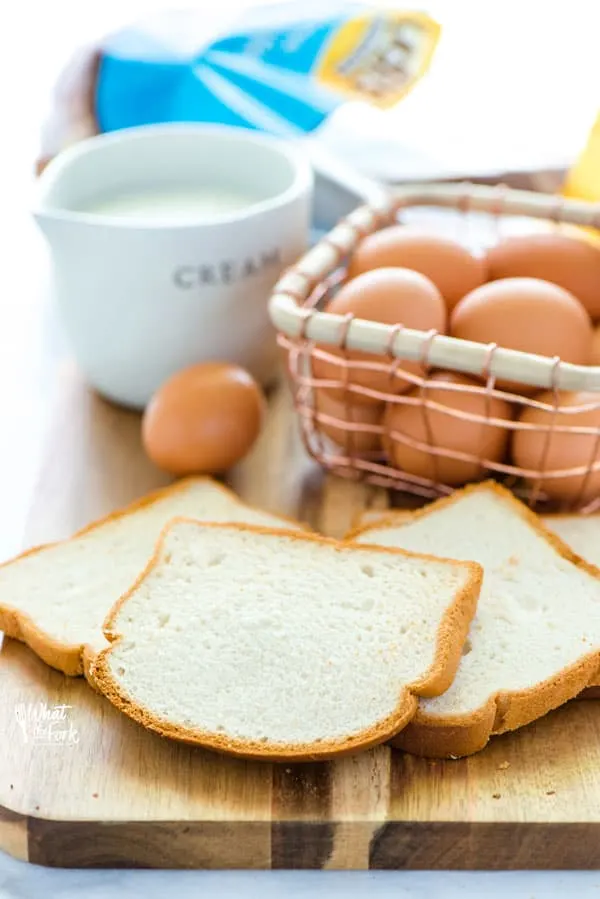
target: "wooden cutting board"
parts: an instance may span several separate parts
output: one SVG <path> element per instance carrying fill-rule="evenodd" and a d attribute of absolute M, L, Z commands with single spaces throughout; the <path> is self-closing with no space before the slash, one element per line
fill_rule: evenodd
<path fill-rule="evenodd" d="M 44 666 L 25 646 L 6 639 L 0 652 L 0 847 L 20 858 L 46 865 L 218 868 L 489 869 L 534 868 L 596 868 L 600 866 L 600 705 L 595 701 L 575 702 L 517 733 L 494 739 L 488 749 L 469 759 L 449 762 L 421 760 L 384 747 L 335 763 L 275 765 L 236 761 L 159 738 L 124 717 L 79 679 L 70 679 Z M 29 517 L 27 544 L 64 536 L 90 521 L 165 481 L 145 459 L 140 446 L 138 416 L 114 408 L 91 394 L 70 369 L 63 380 Z M 232 475 L 232 484 L 245 499 L 275 512 L 299 516 L 329 535 L 342 535 L 361 508 L 388 504 L 384 492 L 322 475 L 300 447 L 285 386 L 271 395 L 269 420 L 257 450 Z M 46 743 L 43 717 L 55 715 L 54 732 L 62 732 L 62 743 Z M 37 731 L 33 719 L 37 712 L 43 718 Z"/>

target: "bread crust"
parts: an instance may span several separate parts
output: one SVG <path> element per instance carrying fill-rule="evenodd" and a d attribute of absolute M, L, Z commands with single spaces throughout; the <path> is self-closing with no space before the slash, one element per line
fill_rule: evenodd
<path fill-rule="evenodd" d="M 81 676 L 89 665 L 94 652 L 94 648 L 80 644 L 68 644 L 57 641 L 42 630 L 29 615 L 14 608 L 0 603 L 0 630 L 7 636 L 25 643 L 47 664 L 69 676 Z M 61 546 L 73 539 L 86 535 L 101 527 L 114 521 L 139 511 L 165 498 L 185 490 L 190 486 L 205 483 L 218 488 L 240 506 L 246 507 L 245 503 L 232 491 L 221 483 L 207 476 L 193 476 L 180 479 L 167 486 L 152 491 L 126 506 L 114 511 L 84 527 L 67 539 L 39 545 L 28 549 L 0 565 L 0 570 L 16 563 L 25 558 Z M 308 525 L 296 522 L 292 519 L 285 516 L 279 516 L 283 522 L 298 524 L 303 528 L 308 529 Z"/>
<path fill-rule="evenodd" d="M 358 511 L 353 515 L 351 527 L 344 539 L 349 539 L 350 535 L 375 526 L 387 519 L 393 514 L 394 520 L 399 521 L 403 519 L 410 519 L 412 514 L 416 510 L 404 509 L 388 509 L 363 509 Z"/>
<path fill-rule="evenodd" d="M 148 729 L 163 736 L 243 758 L 274 761 L 309 761 L 322 760 L 366 749 L 386 741 L 403 729 L 414 716 L 418 707 L 418 696 L 436 696 L 445 691 L 454 678 L 460 659 L 462 648 L 475 612 L 483 575 L 482 568 L 476 563 L 445 560 L 466 569 L 468 577 L 463 588 L 457 592 L 440 622 L 434 661 L 422 678 L 403 689 L 393 713 L 362 732 L 341 739 L 308 744 L 266 744 L 258 741 L 238 740 L 219 733 L 186 729 L 159 718 L 130 697 L 113 677 L 110 668 L 110 654 L 122 637 L 118 630 L 119 613 L 144 580 L 163 560 L 163 550 L 171 527 L 183 522 L 202 528 L 217 528 L 288 537 L 290 540 L 317 543 L 341 550 L 377 552 L 438 562 L 440 558 L 387 547 L 349 546 L 345 543 L 314 534 L 286 531 L 242 523 L 220 524 L 200 522 L 182 517 L 173 520 L 163 530 L 154 554 L 134 585 L 115 604 L 105 620 L 104 633 L 110 645 L 99 652 L 91 661 L 87 674 L 93 685 L 124 713 Z"/>
<path fill-rule="evenodd" d="M 574 519 L 581 520 L 595 520 L 600 522 L 600 512 L 588 513 L 566 512 L 554 512 L 550 513 L 545 513 L 542 518 L 546 521 L 561 520 L 567 520 L 569 521 Z"/>
<path fill-rule="evenodd" d="M 550 678 L 530 688 L 519 691 L 499 691 L 491 695 L 483 706 L 467 715 L 439 716 L 428 714 L 420 707 L 411 723 L 392 741 L 392 745 L 417 755 L 436 758 L 455 758 L 473 754 L 483 749 L 492 736 L 520 728 L 539 718 L 573 698 L 584 689 L 600 684 L 600 651 L 584 654 L 572 665 L 557 672 Z M 554 548 L 558 554 L 600 581 L 600 570 L 579 556 L 543 523 L 535 513 L 514 497 L 512 493 L 493 480 L 467 486 L 414 512 L 408 517 L 404 514 L 383 516 L 379 521 L 352 530 L 345 539 L 350 542 L 375 530 L 412 523 L 454 503 L 465 494 L 491 490 L 509 502 L 522 518 Z"/>

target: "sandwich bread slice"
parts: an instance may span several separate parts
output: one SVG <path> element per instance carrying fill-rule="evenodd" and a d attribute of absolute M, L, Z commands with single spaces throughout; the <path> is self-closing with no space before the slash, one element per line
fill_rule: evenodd
<path fill-rule="evenodd" d="M 239 756 L 275 760 L 314 760 L 366 748 L 390 738 L 408 723 L 417 709 L 417 697 L 438 695 L 451 684 L 476 605 L 481 578 L 479 565 L 438 559 L 392 549 L 347 546 L 321 537 L 240 525 L 207 524 L 181 519 L 168 525 L 144 574 L 116 605 L 106 621 L 105 634 L 111 644 L 91 660 L 89 675 L 94 686 L 127 715 L 159 734 Z"/>
<path fill-rule="evenodd" d="M 581 558 L 545 527 L 539 518 L 503 488 L 492 482 L 470 486 L 398 520 L 392 515 L 350 536 L 361 544 L 379 545 L 478 561 L 485 571 L 481 596 L 455 680 L 442 696 L 420 700 L 418 712 L 409 726 L 399 736 L 396 745 L 416 754 L 435 757 L 466 756 L 483 748 L 491 736 L 521 727 L 576 696 L 581 690 L 600 681 L 600 571 Z"/>
<path fill-rule="evenodd" d="M 210 478 L 200 477 L 178 481 L 89 526 L 68 540 L 31 549 L 0 567 L 0 629 L 8 636 L 26 642 L 43 661 L 69 675 L 82 675 L 86 661 L 104 642 L 102 624 L 110 608 L 132 584 L 148 563 L 162 529 L 169 520 L 181 515 L 216 521 L 245 521 L 273 527 L 293 528 L 293 523 L 247 506 L 226 488 Z"/>
<path fill-rule="evenodd" d="M 583 515 L 579 514 L 554 514 L 542 517 L 545 525 L 556 534 L 577 553 L 593 565 L 600 567 L 600 514 Z"/>
<path fill-rule="evenodd" d="M 539 516 L 545 526 L 556 534 L 578 554 L 594 565 L 600 567 L 600 513 L 584 515 L 575 513 L 557 513 Z M 385 521 L 393 514 L 395 523 L 411 517 L 413 512 L 406 510 L 395 510 L 369 509 L 360 513 L 355 520 L 354 532 Z"/>

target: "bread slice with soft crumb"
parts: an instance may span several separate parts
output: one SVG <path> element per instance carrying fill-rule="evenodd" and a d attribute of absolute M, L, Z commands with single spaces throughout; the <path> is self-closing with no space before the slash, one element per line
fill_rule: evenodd
<path fill-rule="evenodd" d="M 9 636 L 26 642 L 43 661 L 69 675 L 81 675 L 90 657 L 105 643 L 102 633 L 102 624 L 110 608 L 131 585 L 148 563 L 163 527 L 171 519 L 181 515 L 216 521 L 246 521 L 273 527 L 293 528 L 293 522 L 247 506 L 232 492 L 211 478 L 197 477 L 182 480 L 149 495 L 89 526 L 68 540 L 31 549 L 0 567 L 0 628 Z"/>
<path fill-rule="evenodd" d="M 485 569 L 480 601 L 455 680 L 442 696 L 421 700 L 414 720 L 398 737 L 396 745 L 416 754 L 437 757 L 466 756 L 483 748 L 492 735 L 520 728 L 577 695 L 585 687 L 597 683 L 600 670 L 600 573 L 545 527 L 539 518 L 505 489 L 492 482 L 469 486 L 398 521 L 393 515 L 352 535 L 361 544 L 375 544 L 478 561 Z"/>
<path fill-rule="evenodd" d="M 586 559 L 586 561 L 600 568 L 600 513 L 584 515 L 573 513 L 558 513 L 546 516 L 543 519 L 546 525 L 572 548 L 576 553 Z M 599 679 L 591 686 L 583 691 L 578 698 L 583 699 L 600 699 L 600 670 Z"/>
<path fill-rule="evenodd" d="M 325 538 L 240 525 L 203 524 L 183 519 L 169 524 L 144 575 L 118 603 L 106 621 L 105 634 L 112 644 L 93 659 L 89 674 L 95 687 L 127 715 L 159 734 L 239 756 L 275 760 L 309 760 L 326 758 L 375 745 L 397 733 L 415 714 L 418 696 L 434 696 L 446 689 L 453 678 L 476 605 L 482 573 L 477 564 L 443 560 L 389 549 L 347 546 Z"/>
<path fill-rule="evenodd" d="M 540 516 L 543 523 L 566 543 L 579 555 L 591 564 L 600 567 L 600 513 L 591 514 L 565 513 L 554 513 Z M 393 513 L 395 523 L 410 519 L 413 513 L 409 510 L 380 509 L 366 509 L 356 516 L 351 535 L 369 526 L 374 526 L 386 522 Z M 578 695 L 578 699 L 600 699 L 600 683 L 586 688 Z"/>
<path fill-rule="evenodd" d="M 543 523 L 566 543 L 579 555 L 592 564 L 600 567 L 600 513 L 584 515 L 575 513 L 554 513 L 540 516 Z M 385 522 L 392 514 L 396 523 L 410 519 L 413 513 L 411 510 L 369 509 L 361 512 L 357 515 L 351 533 L 355 533 L 359 530 Z"/>
<path fill-rule="evenodd" d="M 547 527 L 555 533 L 579 555 L 586 559 L 590 564 L 600 567 L 600 514 L 583 515 L 579 514 L 560 514 L 544 515 L 542 519 Z"/>
<path fill-rule="evenodd" d="M 360 512 L 356 515 L 349 536 L 357 532 L 370 526 L 385 522 L 393 515 L 394 521 L 398 523 L 405 519 L 410 519 L 414 510 L 400 509 L 368 509 Z"/>

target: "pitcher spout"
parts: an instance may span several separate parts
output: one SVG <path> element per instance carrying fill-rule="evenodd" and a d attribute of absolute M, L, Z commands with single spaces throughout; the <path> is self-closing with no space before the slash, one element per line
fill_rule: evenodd
<path fill-rule="evenodd" d="M 53 253 L 59 253 L 62 247 L 74 247 L 75 234 L 81 230 L 71 214 L 66 211 L 39 206 L 31 210 L 32 216 Z"/>
<path fill-rule="evenodd" d="M 67 228 L 77 228 L 81 218 L 77 211 L 81 204 L 82 197 L 89 189 L 89 185 L 94 183 L 93 172 L 89 171 L 89 166 L 86 161 L 89 154 L 90 138 L 62 151 L 45 166 L 35 182 L 33 201 L 30 208 L 32 215 L 38 226 L 50 243 L 63 234 Z"/>

